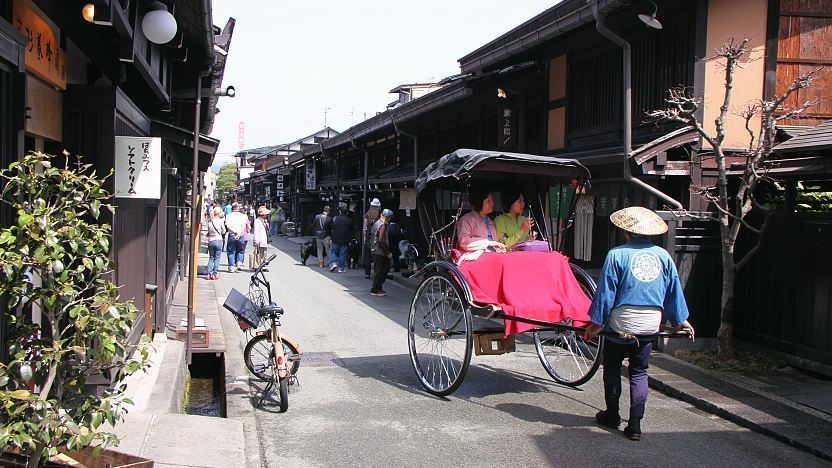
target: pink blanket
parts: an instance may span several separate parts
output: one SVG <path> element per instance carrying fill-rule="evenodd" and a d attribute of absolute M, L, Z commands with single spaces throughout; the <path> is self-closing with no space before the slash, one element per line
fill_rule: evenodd
<path fill-rule="evenodd" d="M 567 258 L 558 252 L 542 252 L 522 251 L 503 254 L 495 253 L 485 253 L 476 260 L 462 262 L 459 267 L 469 284 L 475 301 L 487 304 L 499 305 L 506 314 L 547 322 L 558 322 L 570 317 L 576 326 L 585 326 L 589 321 L 588 311 L 591 301 L 584 293 L 571 271 Z M 537 328 L 534 325 L 505 320 L 505 336 Z"/>

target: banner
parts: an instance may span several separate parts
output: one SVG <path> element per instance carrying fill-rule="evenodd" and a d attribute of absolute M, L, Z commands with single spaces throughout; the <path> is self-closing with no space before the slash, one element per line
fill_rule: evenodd
<path fill-rule="evenodd" d="M 135 137 L 115 136 L 115 198 L 159 199 L 161 190 L 161 138 L 147 137 Z"/>

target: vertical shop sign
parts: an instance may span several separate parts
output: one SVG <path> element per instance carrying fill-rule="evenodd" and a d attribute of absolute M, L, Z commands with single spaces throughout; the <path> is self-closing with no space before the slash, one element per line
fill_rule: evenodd
<path fill-rule="evenodd" d="M 314 190 L 316 187 L 316 170 L 314 161 L 306 162 L 306 190 Z"/>
<path fill-rule="evenodd" d="M 500 143 L 499 147 L 503 150 L 514 150 L 516 146 L 516 133 L 515 128 L 516 112 L 510 107 L 506 107 L 500 106 L 498 109 L 498 140 Z"/>
<path fill-rule="evenodd" d="M 159 199 L 161 190 L 161 139 L 150 137 L 131 137 L 115 136 L 115 180 L 116 198 L 128 198 Z"/>

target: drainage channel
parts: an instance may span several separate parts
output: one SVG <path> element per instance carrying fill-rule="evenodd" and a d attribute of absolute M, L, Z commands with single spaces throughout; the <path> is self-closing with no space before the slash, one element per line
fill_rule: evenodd
<path fill-rule="evenodd" d="M 194 353 L 192 359 L 192 363 L 189 367 L 190 377 L 188 400 L 184 410 L 188 414 L 218 417 L 226 417 L 226 407 L 225 370 L 224 354 L 217 355 L 212 353 Z"/>

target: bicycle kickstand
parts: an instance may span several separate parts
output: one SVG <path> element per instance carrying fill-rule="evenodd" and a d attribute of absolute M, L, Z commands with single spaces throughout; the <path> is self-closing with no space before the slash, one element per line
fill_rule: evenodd
<path fill-rule="evenodd" d="M 262 404 L 263 402 L 269 394 L 270 390 L 272 389 L 274 385 L 274 381 L 270 381 L 263 391 L 261 396 L 255 408 L 259 408 Z"/>

